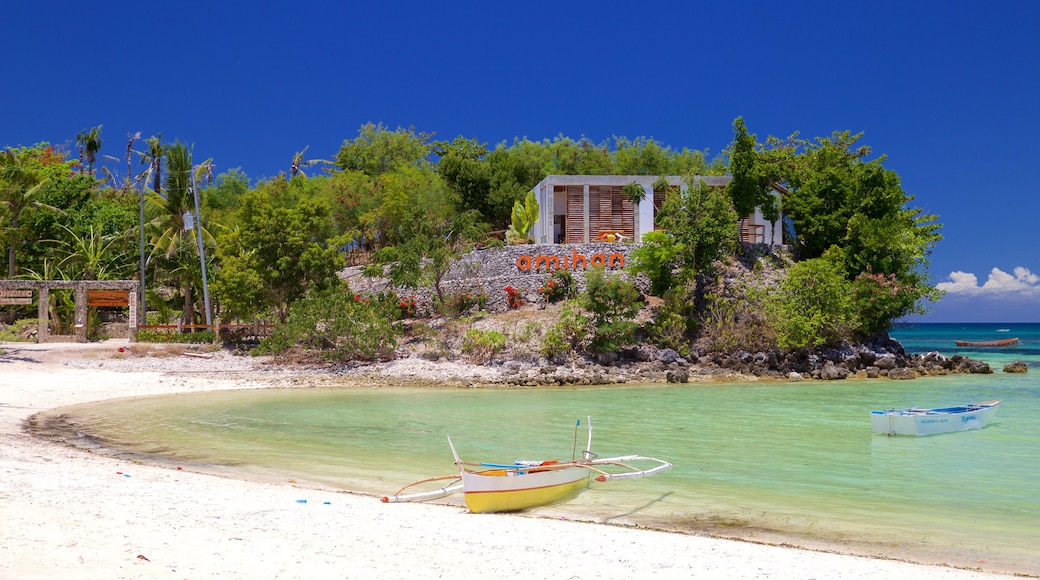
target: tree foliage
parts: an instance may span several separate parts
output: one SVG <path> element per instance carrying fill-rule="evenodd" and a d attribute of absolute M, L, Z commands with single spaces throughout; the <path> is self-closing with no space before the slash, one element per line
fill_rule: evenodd
<path fill-rule="evenodd" d="M 286 320 L 276 328 L 272 336 L 262 341 L 258 353 L 281 353 L 295 347 L 319 351 L 328 359 L 344 362 L 356 360 L 384 360 L 392 357 L 396 344 L 397 332 L 387 311 L 380 302 L 356 299 L 343 284 L 333 284 L 326 288 L 315 290 L 292 304 L 291 313 Z"/>
<path fill-rule="evenodd" d="M 335 166 L 343 170 L 360 171 L 372 177 L 404 167 L 419 167 L 427 164 L 427 158 L 431 151 L 430 141 L 432 134 L 417 132 L 412 127 L 390 131 L 381 124 L 369 123 L 361 127 L 355 139 L 344 141 L 336 157 Z"/>
<path fill-rule="evenodd" d="M 731 253 L 737 239 L 737 216 L 732 207 L 729 197 L 724 189 L 710 187 L 704 182 L 688 177 L 685 189 L 667 197 L 658 217 L 660 223 L 674 242 L 674 251 L 682 279 L 692 279 L 696 274 L 710 272 L 714 261 Z"/>
<path fill-rule="evenodd" d="M 241 201 L 239 228 L 221 237 L 219 247 L 223 265 L 214 283 L 214 289 L 220 293 L 222 302 L 231 316 L 248 319 L 273 311 L 283 323 L 289 314 L 289 305 L 306 295 L 309 290 L 331 287 L 338 282 L 337 272 L 343 262 L 337 246 L 344 240 L 336 237 L 329 210 L 326 204 L 310 200 L 300 200 L 283 180 L 274 180 L 246 195 Z"/>
<path fill-rule="evenodd" d="M 777 335 L 778 345 L 783 348 L 796 348 L 838 343 L 842 340 L 853 338 L 857 329 L 854 311 L 852 307 L 852 292 L 851 285 L 844 276 L 842 266 L 831 259 L 821 257 L 798 262 L 790 267 L 770 305 L 770 312 Z"/>

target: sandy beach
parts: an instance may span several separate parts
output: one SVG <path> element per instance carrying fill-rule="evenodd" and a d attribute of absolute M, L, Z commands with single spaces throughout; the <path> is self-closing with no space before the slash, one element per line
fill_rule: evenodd
<path fill-rule="evenodd" d="M 1008 578 L 999 574 L 706 537 L 512 515 L 474 515 L 459 507 L 416 504 L 382 504 L 375 497 L 300 486 L 289 481 L 279 484 L 232 479 L 98 455 L 29 436 L 23 426 L 33 413 L 66 405 L 122 397 L 220 389 L 254 388 L 265 382 L 292 383 L 292 372 L 258 370 L 256 360 L 219 353 L 222 372 L 212 373 L 212 360 L 181 356 L 164 359 L 116 356 L 125 343 L 112 342 L 86 345 L 1 343 L 0 360 L 0 578 L 150 578 L 154 577 L 293 578 L 377 578 L 480 577 L 521 574 L 529 578 L 625 578 L 647 576 L 673 578 L 873 578 L 960 579 Z"/>

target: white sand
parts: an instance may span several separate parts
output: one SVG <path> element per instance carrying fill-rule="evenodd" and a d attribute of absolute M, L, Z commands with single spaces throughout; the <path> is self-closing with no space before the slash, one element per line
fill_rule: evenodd
<path fill-rule="evenodd" d="M 864 578 L 967 579 L 1007 577 L 993 574 L 686 535 L 528 517 L 469 514 L 463 508 L 417 504 L 383 504 L 373 497 L 230 479 L 95 455 L 31 437 L 22 431 L 22 422 L 34 413 L 64 405 L 127 396 L 256 386 L 243 380 L 224 380 L 202 373 L 126 372 L 125 367 L 150 368 L 149 359 L 116 362 L 69 345 L 27 345 L 4 343 L 0 357 L 0 578 L 149 578 L 153 577 L 292 578 L 470 578 L 521 574 L 524 578 Z M 110 354 L 119 345 L 90 346 Z"/>

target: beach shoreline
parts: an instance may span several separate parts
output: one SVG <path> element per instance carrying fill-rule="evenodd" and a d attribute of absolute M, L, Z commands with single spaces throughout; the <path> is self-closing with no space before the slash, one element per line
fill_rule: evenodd
<path fill-rule="evenodd" d="M 869 578 L 898 575 L 919 578 L 1005 578 L 1005 574 L 906 562 L 881 556 L 867 557 L 763 543 L 525 516 L 470 514 L 460 507 L 420 504 L 383 504 L 369 496 L 287 482 L 260 482 L 182 470 L 175 466 L 87 452 L 29 435 L 25 421 L 39 412 L 68 405 L 114 398 L 274 386 L 316 386 L 325 381 L 337 385 L 377 386 L 380 381 L 428 381 L 433 376 L 452 376 L 465 383 L 481 382 L 484 367 L 409 359 L 348 375 L 323 376 L 320 372 L 269 365 L 262 360 L 219 352 L 197 356 L 133 357 L 126 352 L 146 347 L 110 341 L 103 343 L 0 344 L 0 546 L 0 576 L 25 578 L 76 577 L 147 577 L 176 574 L 188 577 L 218 574 L 231 578 L 328 576 L 397 578 L 451 575 L 522 574 L 535 577 L 617 578 L 651 574 L 676 577 Z"/>

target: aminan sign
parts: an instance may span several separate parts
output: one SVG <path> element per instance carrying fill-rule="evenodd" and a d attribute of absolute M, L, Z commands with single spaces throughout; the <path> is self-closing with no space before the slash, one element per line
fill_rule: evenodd
<path fill-rule="evenodd" d="M 607 269 L 624 269 L 625 255 L 618 253 L 596 253 L 589 256 L 578 253 L 578 249 L 573 249 L 571 255 L 556 256 L 542 255 L 522 255 L 517 258 L 516 265 L 521 272 L 535 272 L 544 271 L 549 272 L 560 269 L 573 271 L 599 267 Z"/>

